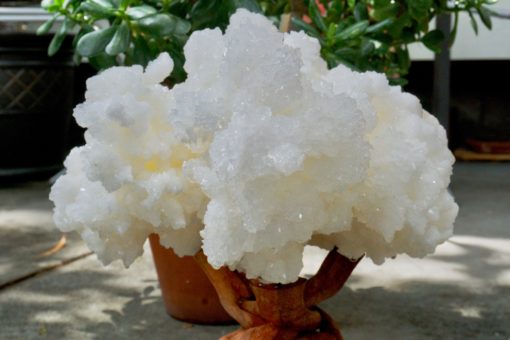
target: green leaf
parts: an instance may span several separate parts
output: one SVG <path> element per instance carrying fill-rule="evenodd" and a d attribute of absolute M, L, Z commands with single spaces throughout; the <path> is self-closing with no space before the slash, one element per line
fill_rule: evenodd
<path fill-rule="evenodd" d="M 391 4 L 391 0 L 374 0 L 373 2 L 373 6 L 375 9 L 384 8 L 390 5 Z"/>
<path fill-rule="evenodd" d="M 347 0 L 348 6 L 350 9 L 353 9 L 356 4 L 356 0 Z"/>
<path fill-rule="evenodd" d="M 189 22 L 176 16 L 169 14 L 165 14 L 161 13 L 158 14 L 147 16 L 139 20 L 138 23 L 141 29 L 146 32 L 152 34 L 157 37 L 164 37 L 173 34 L 185 34 L 192 28 Z"/>
<path fill-rule="evenodd" d="M 411 7 L 422 10 L 427 10 L 431 8 L 433 4 L 433 0 L 413 0 L 411 1 L 407 1 L 409 7 Z"/>
<path fill-rule="evenodd" d="M 79 65 L 81 62 L 82 57 L 75 51 L 73 54 L 72 60 L 73 58 L 73 64 L 75 65 Z"/>
<path fill-rule="evenodd" d="M 190 31 L 191 27 L 191 25 L 188 21 L 172 15 L 171 17 L 173 17 L 176 22 L 175 29 L 173 33 L 177 35 L 182 35 L 186 34 Z"/>
<path fill-rule="evenodd" d="M 469 10 L 468 12 L 470 17 L 470 22 L 473 29 L 476 35 L 478 35 L 478 25 L 475 18 L 474 17 L 473 13 Z"/>
<path fill-rule="evenodd" d="M 451 47 L 455 41 L 457 33 L 458 27 L 459 17 L 459 13 L 455 11 L 453 28 L 450 34 L 450 38 L 449 45 Z"/>
<path fill-rule="evenodd" d="M 354 22 L 347 22 L 347 20 L 341 20 L 336 27 L 335 34 L 345 29 L 350 26 Z"/>
<path fill-rule="evenodd" d="M 444 33 L 437 29 L 429 32 L 424 36 L 423 36 L 421 40 L 424 45 L 429 49 L 436 53 L 439 53 L 441 49 L 441 44 L 444 39 Z"/>
<path fill-rule="evenodd" d="M 372 39 L 381 43 L 385 45 L 391 45 L 394 41 L 394 40 L 391 35 L 390 35 L 386 33 L 381 33 L 379 34 L 378 34 L 373 37 L 371 37 Z"/>
<path fill-rule="evenodd" d="M 395 86 L 403 86 L 407 84 L 408 82 L 405 78 L 397 77 L 399 78 L 392 77 L 388 77 L 388 78 L 390 85 Z"/>
<path fill-rule="evenodd" d="M 112 26 L 107 28 L 91 32 L 86 34 L 81 37 L 77 44 L 77 52 L 81 55 L 85 57 L 92 57 L 102 53 L 112 38 L 116 31 L 116 26 Z"/>
<path fill-rule="evenodd" d="M 57 53 L 66 37 L 68 29 L 70 29 L 72 25 L 72 24 L 69 19 L 65 19 L 61 26 L 57 32 L 52 39 L 48 47 L 48 55 L 51 56 L 55 55 Z"/>
<path fill-rule="evenodd" d="M 89 58 L 89 62 L 92 66 L 98 70 L 103 70 L 117 65 L 115 58 L 104 53 L 101 53 L 97 55 Z"/>
<path fill-rule="evenodd" d="M 347 4 L 342 0 L 334 0 L 332 3 L 330 0 L 326 0 L 324 5 L 327 10 L 327 16 L 332 18 L 332 19 L 336 21 L 346 10 L 346 6 Z"/>
<path fill-rule="evenodd" d="M 404 13 L 394 21 L 394 23 L 388 27 L 388 31 L 395 40 L 399 40 L 403 30 L 408 27 L 412 29 L 414 31 L 417 29 L 413 28 L 413 20 L 408 13 Z"/>
<path fill-rule="evenodd" d="M 292 16 L 291 19 L 292 24 L 297 30 L 302 31 L 303 31 L 311 36 L 315 37 L 319 37 L 319 32 L 312 26 L 299 19 L 296 17 Z"/>
<path fill-rule="evenodd" d="M 79 40 L 84 35 L 95 30 L 93 28 L 92 26 L 87 24 L 88 25 L 83 25 L 78 32 L 74 37 L 72 43 L 73 48 L 76 49 L 76 46 Z"/>
<path fill-rule="evenodd" d="M 156 14 L 144 17 L 138 21 L 140 28 L 145 31 L 155 35 L 157 37 L 161 37 L 170 35 L 174 30 L 175 21 L 171 19 L 169 15 L 164 14 L 160 13 L 161 14 Z"/>
<path fill-rule="evenodd" d="M 113 15 L 114 10 L 113 6 L 110 2 L 103 0 L 88 0 L 80 4 L 80 10 L 90 15 L 92 15 L 98 18 L 104 18 Z"/>
<path fill-rule="evenodd" d="M 332 53 L 330 53 L 326 51 L 323 56 L 324 59 L 327 63 L 328 68 L 330 69 L 335 67 L 338 65 L 338 61 L 336 60 L 336 56 Z"/>
<path fill-rule="evenodd" d="M 193 27 L 193 30 L 202 29 L 208 27 L 217 27 L 221 25 L 222 17 L 222 13 L 217 9 L 222 7 L 222 0 L 197 0 L 193 5 L 191 9 L 190 16 Z"/>
<path fill-rule="evenodd" d="M 61 33 L 60 31 L 55 34 L 50 43 L 48 47 L 48 54 L 50 57 L 56 54 L 60 48 L 66 36 L 66 33 Z"/>
<path fill-rule="evenodd" d="M 477 10 L 480 17 L 485 26 L 490 30 L 492 29 L 492 25 L 491 14 L 489 10 L 485 7 L 484 6 L 480 6 Z"/>
<path fill-rule="evenodd" d="M 86 0 L 97 5 L 98 6 L 109 9 L 113 9 L 114 7 L 113 3 L 111 1 L 105 0 Z"/>
<path fill-rule="evenodd" d="M 330 42 L 334 39 L 335 32 L 336 34 L 337 25 L 333 23 L 330 23 L 328 29 L 326 33 L 326 37 L 329 43 Z"/>
<path fill-rule="evenodd" d="M 334 52 L 337 57 L 347 61 L 351 62 L 357 59 L 358 55 L 358 51 L 352 48 L 346 47 L 341 47 L 343 48 L 336 49 Z"/>
<path fill-rule="evenodd" d="M 334 37 L 338 40 L 346 40 L 351 39 L 364 33 L 367 28 L 369 24 L 368 20 L 364 20 L 356 23 L 339 32 Z"/>
<path fill-rule="evenodd" d="M 361 46 L 361 50 L 360 51 L 362 56 L 367 56 L 371 54 L 375 51 L 375 45 L 372 41 L 368 40 L 364 40 Z"/>
<path fill-rule="evenodd" d="M 53 26 L 55 22 L 55 21 L 59 15 L 60 14 L 56 13 L 47 21 L 40 26 L 39 27 L 36 32 L 36 35 L 43 35 L 48 33 Z"/>
<path fill-rule="evenodd" d="M 381 21 L 388 18 L 392 17 L 393 18 L 397 17 L 400 8 L 399 3 L 391 3 L 391 4 L 387 6 L 382 8 L 372 9 L 369 14 L 370 14 L 370 17 L 377 21 Z"/>
<path fill-rule="evenodd" d="M 400 71 L 399 73 L 400 75 L 407 74 L 410 67 L 411 63 L 409 52 L 406 47 L 398 49 L 397 54 Z"/>
<path fill-rule="evenodd" d="M 310 0 L 309 3 L 309 13 L 311 18 L 313 22 L 319 30 L 323 32 L 327 31 L 327 27 L 316 3 L 315 0 Z"/>
<path fill-rule="evenodd" d="M 416 33 L 417 33 L 414 29 L 410 28 L 404 28 L 401 33 L 401 39 L 404 44 L 409 44 L 415 42 L 416 42 Z"/>
<path fill-rule="evenodd" d="M 135 37 L 133 41 L 134 48 L 129 49 L 126 53 L 126 58 L 128 58 L 128 64 L 138 64 L 144 66 L 146 66 L 151 59 L 151 53 L 150 49 L 147 44 L 147 43 L 143 38 L 139 37 Z"/>
<path fill-rule="evenodd" d="M 108 55 L 114 56 L 127 50 L 129 46 L 130 40 L 130 31 L 128 26 L 126 22 L 122 22 L 118 27 L 113 37 L 106 47 L 105 50 Z"/>
<path fill-rule="evenodd" d="M 126 14 L 132 19 L 137 20 L 156 13 L 157 12 L 155 8 L 147 5 L 143 5 L 139 6 L 131 7 L 127 9 Z"/>
<path fill-rule="evenodd" d="M 366 33 L 375 33 L 380 31 L 391 25 L 395 21 L 394 18 L 388 18 L 375 24 L 370 26 L 366 29 Z"/>
<path fill-rule="evenodd" d="M 409 14 L 417 21 L 423 21 L 428 22 L 429 20 L 429 11 L 433 4 L 433 0 L 410 0 L 412 1 L 407 1 Z"/>
<path fill-rule="evenodd" d="M 168 51 L 174 62 L 174 69 L 171 75 L 172 79 L 177 82 L 181 82 L 186 79 L 186 74 L 183 67 L 185 62 L 185 55 L 184 57 L 182 46 L 176 45 L 171 42 L 166 46 L 166 50 Z"/>
<path fill-rule="evenodd" d="M 354 8 L 353 14 L 356 21 L 368 20 L 368 12 L 366 4 L 363 2 L 358 2 Z"/>
<path fill-rule="evenodd" d="M 333 68 L 340 64 L 342 64 L 353 70 L 358 71 L 359 71 L 358 66 L 357 68 L 354 64 L 347 60 L 343 59 L 340 55 L 332 53 L 326 52 L 324 56 L 329 68 Z"/>

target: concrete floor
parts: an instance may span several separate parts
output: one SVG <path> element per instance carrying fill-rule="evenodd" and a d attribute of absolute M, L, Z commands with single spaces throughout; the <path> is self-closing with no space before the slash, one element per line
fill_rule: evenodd
<path fill-rule="evenodd" d="M 420 260 L 402 256 L 377 267 L 367 260 L 360 264 L 346 286 L 339 294 L 322 305 L 338 322 L 346 339 L 510 339 L 510 164 L 482 163 L 458 163 L 455 168 L 452 189 L 461 208 L 453 238 L 439 247 L 434 255 Z M 51 205 L 47 198 L 49 187 L 46 183 L 39 182 L 0 188 L 0 294 L 0 339 L 214 339 L 235 329 L 235 326 L 197 326 L 175 321 L 167 316 L 162 305 L 157 281 L 149 251 L 128 270 L 124 270 L 119 263 L 103 268 L 75 235 L 69 235 L 64 249 L 52 255 L 42 255 L 62 237 L 51 223 Z M 316 264 L 311 257 L 310 267 Z"/>

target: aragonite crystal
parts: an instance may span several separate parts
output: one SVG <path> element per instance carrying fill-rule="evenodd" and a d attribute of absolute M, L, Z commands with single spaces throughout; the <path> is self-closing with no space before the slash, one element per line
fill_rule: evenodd
<path fill-rule="evenodd" d="M 198 31 L 192 34 L 185 47 L 187 80 L 170 90 L 159 84 L 172 69 L 172 61 L 164 54 L 144 71 L 139 66 L 111 69 L 89 80 L 86 101 L 75 109 L 75 115 L 80 125 L 87 128 L 86 145 L 73 151 L 65 163 L 69 172 L 54 185 L 50 198 L 56 203 L 55 222 L 63 231 L 77 230 L 105 263 L 120 258 L 128 265 L 140 254 L 146 235 L 157 233 L 165 246 L 172 246 L 178 254 L 194 254 L 202 248 L 210 264 L 217 269 L 223 266 L 245 273 L 246 277 L 272 283 L 290 283 L 296 281 L 303 266 L 302 257 L 305 245 L 318 245 L 328 250 L 335 248 L 347 258 L 359 258 L 363 253 L 377 263 L 401 253 L 421 257 L 431 252 L 451 235 L 458 208 L 447 190 L 454 159 L 447 147 L 445 131 L 432 116 L 423 111 L 418 99 L 389 84 L 384 75 L 373 73 L 356 73 L 341 65 L 329 71 L 320 56 L 320 43 L 300 32 L 280 33 L 266 17 L 239 9 L 223 34 L 219 29 Z"/>

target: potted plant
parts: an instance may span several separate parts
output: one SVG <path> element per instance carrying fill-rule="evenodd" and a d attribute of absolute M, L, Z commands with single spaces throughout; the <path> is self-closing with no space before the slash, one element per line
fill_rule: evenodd
<path fill-rule="evenodd" d="M 105 264 L 119 258 L 128 266 L 143 250 L 143 244 L 149 235 L 158 233 L 161 243 L 181 255 L 194 255 L 213 283 L 225 308 L 244 328 L 225 338 L 280 339 L 304 336 L 340 339 L 340 334 L 326 313 L 315 307 L 316 303 L 335 293 L 345 281 L 359 259 L 364 256 L 379 264 L 401 253 L 422 258 L 451 235 L 458 208 L 447 189 L 454 159 L 447 147 L 446 133 L 434 117 L 424 112 L 417 98 L 390 84 L 384 75 L 372 72 L 358 73 L 340 65 L 330 70 L 320 55 L 321 43 L 301 32 L 280 33 L 268 18 L 241 9 L 232 16 L 224 35 L 220 29 L 196 31 L 184 46 L 186 81 L 169 89 L 159 84 L 173 69 L 173 61 L 164 53 L 144 69 L 140 66 L 109 69 L 88 81 L 87 100 L 75 109 L 75 118 L 87 131 L 87 144 L 72 151 L 66 162 L 68 172 L 55 183 L 50 196 L 55 203 L 55 222 L 62 231 L 77 230 Z M 316 245 L 331 251 L 315 279 L 299 279 L 305 245 Z"/>

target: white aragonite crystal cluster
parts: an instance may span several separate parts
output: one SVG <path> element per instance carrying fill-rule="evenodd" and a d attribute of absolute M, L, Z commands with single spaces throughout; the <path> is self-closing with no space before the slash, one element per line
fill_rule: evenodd
<path fill-rule="evenodd" d="M 310 243 L 329 249 L 336 247 L 345 256 L 357 258 L 365 253 L 377 263 L 401 253 L 423 257 L 451 235 L 457 207 L 447 190 L 454 159 L 448 149 L 444 130 L 433 117 L 425 113 L 415 97 L 389 85 L 384 75 L 373 73 L 356 73 L 342 66 L 329 71 L 320 56 L 320 44 L 302 33 L 281 34 L 265 17 L 240 10 L 233 17 L 224 35 L 218 29 L 193 33 L 185 48 L 187 81 L 174 89 L 176 104 L 171 120 L 189 142 L 197 143 L 204 139 L 211 142 L 206 156 L 186 162 L 185 170 L 194 181 L 200 185 L 210 200 L 204 217 L 203 250 L 214 267 L 226 266 L 245 272 L 247 277 L 272 282 L 288 283 L 296 280 L 302 267 L 303 247 Z"/>
<path fill-rule="evenodd" d="M 169 89 L 159 84 L 169 75 L 174 64 L 166 53 L 144 69 L 140 66 L 113 68 L 87 80 L 86 102 L 76 107 L 74 115 L 79 125 L 86 128 L 86 145 L 73 150 L 64 163 L 68 172 L 59 178 L 52 188 L 50 198 L 55 204 L 54 219 L 57 226 L 63 231 L 77 231 L 104 264 L 120 258 L 127 267 L 142 253 L 145 240 L 150 233 L 158 233 L 162 244 L 173 248 L 179 255 L 192 255 L 200 249 L 201 243 L 199 231 L 202 227 L 201 216 L 207 202 L 200 188 L 182 176 L 182 163 L 196 155 L 176 137 L 168 117 L 174 102 Z"/>
<path fill-rule="evenodd" d="M 317 245 L 327 250 L 337 247 L 340 253 L 353 259 L 365 254 L 377 263 L 401 253 L 421 257 L 431 252 L 452 234 L 453 224 L 458 209 L 447 189 L 454 159 L 447 147 L 445 132 L 435 119 L 424 111 L 415 97 L 389 85 L 383 74 L 354 72 L 342 66 L 329 70 L 320 56 L 320 43 L 302 33 L 281 34 L 264 16 L 240 10 L 233 15 L 224 35 L 219 29 L 198 31 L 192 34 L 185 47 L 187 80 L 169 90 L 157 84 L 172 70 L 168 56 L 162 56 L 144 71 L 139 67 L 110 69 L 89 81 L 86 102 L 76 109 L 75 115 L 80 125 L 87 127 L 87 145 L 73 151 L 65 163 L 69 171 L 53 187 L 51 197 L 56 204 L 55 222 L 63 230 L 77 230 L 105 263 L 120 258 L 128 265 L 141 252 L 143 242 L 150 233 L 159 233 L 163 245 L 173 247 L 178 254 L 192 254 L 202 248 L 213 267 L 226 266 L 267 282 L 288 283 L 296 280 L 303 266 L 302 258 L 305 245 Z"/>

